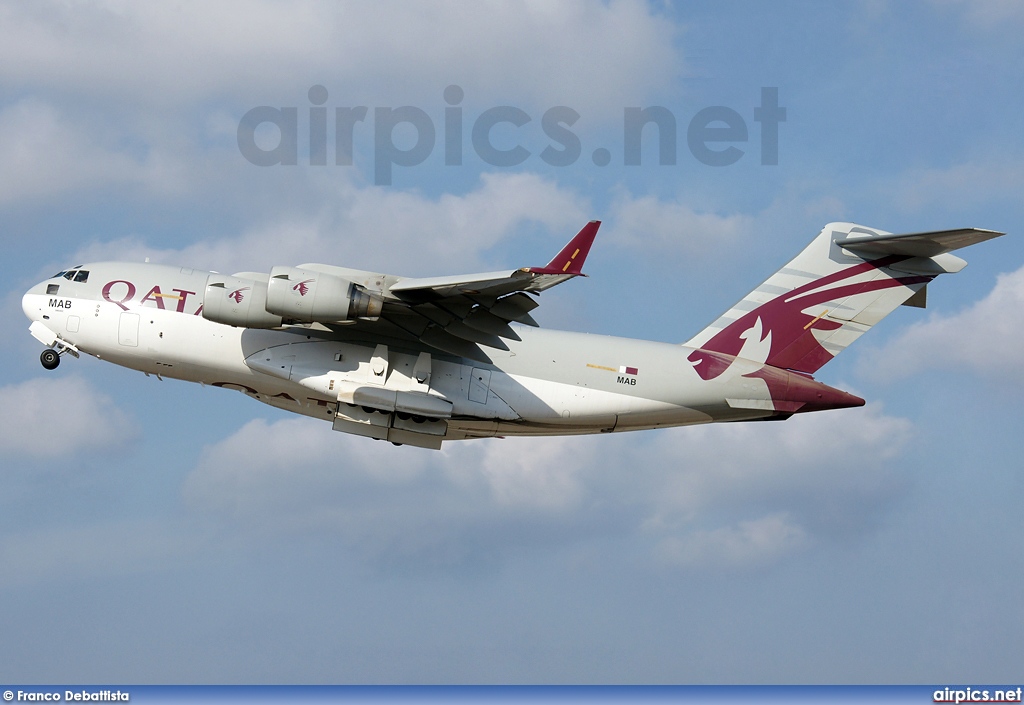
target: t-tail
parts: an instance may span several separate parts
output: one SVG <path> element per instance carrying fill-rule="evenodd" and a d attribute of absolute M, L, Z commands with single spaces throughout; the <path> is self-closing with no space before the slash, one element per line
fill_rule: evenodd
<path fill-rule="evenodd" d="M 958 272 L 968 263 L 949 252 L 1004 234 L 992 230 L 962 229 L 906 234 L 895 234 L 850 223 L 829 223 L 799 255 L 684 345 L 697 348 L 688 358 L 703 379 L 712 379 L 724 371 L 720 358 L 707 352 L 745 358 L 781 369 L 811 375 L 901 304 L 924 308 L 928 284 L 940 274 Z"/>

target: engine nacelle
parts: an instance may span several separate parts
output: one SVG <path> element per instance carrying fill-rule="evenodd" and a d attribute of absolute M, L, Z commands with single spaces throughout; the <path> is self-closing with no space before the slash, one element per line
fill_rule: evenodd
<path fill-rule="evenodd" d="M 330 274 L 291 267 L 278 266 L 271 270 L 267 293 L 266 310 L 287 320 L 329 322 L 353 320 L 357 318 L 378 318 L 383 307 L 383 299 L 368 292 L 365 288 L 345 279 Z"/>
<path fill-rule="evenodd" d="M 274 328 L 282 325 L 282 317 L 270 313 L 266 310 L 268 286 L 265 282 L 216 274 L 208 276 L 204 297 L 202 316 L 208 320 L 232 326 L 250 328 Z"/>

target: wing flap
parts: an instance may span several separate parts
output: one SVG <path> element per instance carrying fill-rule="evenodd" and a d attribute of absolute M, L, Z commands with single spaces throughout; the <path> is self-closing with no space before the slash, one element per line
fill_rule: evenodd
<path fill-rule="evenodd" d="M 468 326 L 477 330 L 497 336 L 518 341 L 521 340 L 520 336 L 511 328 L 506 320 L 489 312 L 484 308 L 481 307 L 474 310 L 464 318 L 464 323 Z"/>
<path fill-rule="evenodd" d="M 485 332 L 469 326 L 460 320 L 454 321 L 444 328 L 445 332 L 467 341 L 473 342 L 497 349 L 508 351 L 509 349 L 499 336 Z"/>
<path fill-rule="evenodd" d="M 419 337 L 420 341 L 430 346 L 451 354 L 486 363 L 493 362 L 476 344 L 450 334 L 436 327 L 430 327 Z"/>

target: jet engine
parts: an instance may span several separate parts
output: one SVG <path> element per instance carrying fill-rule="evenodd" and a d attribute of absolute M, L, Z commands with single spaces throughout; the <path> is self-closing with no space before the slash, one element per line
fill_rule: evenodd
<path fill-rule="evenodd" d="M 282 317 L 270 313 L 266 310 L 268 286 L 265 282 L 217 274 L 212 274 L 208 278 L 204 296 L 202 314 L 204 318 L 215 322 L 238 327 L 253 328 L 274 328 L 282 325 Z"/>
<path fill-rule="evenodd" d="M 307 322 L 334 322 L 352 320 L 359 318 L 376 318 L 380 316 L 384 301 L 381 297 L 372 294 L 363 287 L 348 280 L 330 274 L 291 267 L 279 266 L 271 270 L 266 297 L 266 310 L 285 319 Z"/>

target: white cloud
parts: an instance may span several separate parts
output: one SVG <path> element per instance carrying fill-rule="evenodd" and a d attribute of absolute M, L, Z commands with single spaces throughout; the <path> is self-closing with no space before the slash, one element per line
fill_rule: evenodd
<path fill-rule="evenodd" d="M 269 510 L 299 525 L 348 520 L 323 509 L 339 504 L 350 505 L 345 513 L 358 511 L 366 493 L 387 495 L 393 492 L 421 494 L 424 502 L 438 501 L 437 490 L 468 499 L 474 515 L 485 505 L 554 514 L 570 511 L 580 501 L 579 473 L 593 454 L 574 449 L 567 440 L 552 438 L 488 443 L 449 443 L 442 452 L 429 452 L 413 448 L 396 448 L 389 444 L 337 433 L 327 424 L 304 419 L 291 419 L 271 424 L 259 419 L 251 422 L 220 443 L 204 449 L 199 465 L 186 484 L 186 497 L 197 506 L 245 517 Z"/>
<path fill-rule="evenodd" d="M 51 198 L 79 190 L 139 184 L 160 189 L 172 188 L 177 180 L 170 163 L 153 153 L 143 157 L 134 156 L 123 150 L 101 143 L 111 135 L 98 134 L 94 125 L 78 124 L 50 104 L 34 98 L 27 98 L 0 111 L 0 154 L 4 158 L 0 173 L 0 207 Z"/>
<path fill-rule="evenodd" d="M 450 444 L 440 453 L 393 445 L 333 432 L 329 425 L 304 418 L 268 424 L 260 419 L 249 423 L 227 439 L 204 450 L 197 467 L 189 476 L 183 489 L 187 503 L 198 510 L 228 517 L 269 532 L 292 531 L 329 534 L 373 565 L 446 566 L 478 562 L 507 545 L 527 541 L 536 528 L 563 525 L 579 502 L 580 454 L 572 454 L 563 439 L 534 439 L 532 448 L 519 441 Z M 564 460 L 571 454 L 574 461 L 554 464 L 550 460 Z M 525 459 L 538 456 L 537 464 Z"/>
<path fill-rule="evenodd" d="M 469 97 L 493 104 L 526 101 L 542 107 L 566 103 L 584 114 L 593 110 L 617 117 L 623 107 L 675 82 L 681 63 L 673 46 L 676 32 L 670 21 L 653 13 L 646 3 L 624 0 L 596 4 L 577 0 L 555 4 L 528 1 L 488 3 L 441 2 L 425 6 L 396 1 L 367 4 L 309 0 L 291 3 L 245 2 L 149 4 L 110 0 L 102 3 L 72 4 L 59 2 L 9 3 L 0 6 L 0 73 L 8 84 L 59 90 L 74 94 L 86 88 L 91 95 L 128 95 L 138 101 L 165 106 L 200 100 L 212 95 L 267 95 L 289 90 L 304 98 L 307 87 L 321 82 L 334 92 L 331 104 L 349 105 L 353 95 L 379 99 L 377 106 L 431 101 L 443 107 L 440 94 L 447 83 L 461 84 Z"/>
<path fill-rule="evenodd" d="M 708 530 L 700 529 L 682 537 L 671 536 L 663 540 L 657 547 L 657 555 L 667 563 L 687 567 L 697 566 L 740 567 L 768 564 L 787 554 L 799 549 L 808 541 L 803 528 L 790 522 L 785 514 L 780 513 L 740 522 L 736 525 Z"/>
<path fill-rule="evenodd" d="M 528 511 L 537 510 L 559 512 L 576 510 L 583 499 L 587 472 L 600 464 L 600 457 L 594 444 L 581 443 L 577 440 L 569 440 L 545 438 L 527 442 L 517 442 L 514 454 L 498 442 L 481 444 L 478 461 L 468 466 L 477 469 L 489 487 L 491 500 L 497 505 Z M 465 469 L 466 463 L 459 463 Z"/>
<path fill-rule="evenodd" d="M 47 459 L 64 457 L 80 451 L 95 451 L 119 446 L 134 438 L 137 432 L 136 426 L 124 412 L 117 408 L 109 397 L 96 391 L 88 382 L 76 377 L 33 378 L 21 383 L 0 388 L 0 408 L 3 414 L 3 422 L 0 426 L 0 452 L 11 455 Z"/>
<path fill-rule="evenodd" d="M 730 424 L 617 436 L 514 439 L 450 443 L 435 453 L 346 436 L 312 420 L 253 421 L 228 438 L 207 448 L 185 484 L 185 497 L 193 509 L 245 524 L 249 530 L 326 533 L 373 565 L 453 565 L 492 560 L 524 545 L 558 546 L 610 535 L 638 537 L 652 560 L 689 569 L 762 567 L 822 540 L 845 540 L 868 532 L 906 488 L 906 481 L 889 461 L 898 455 L 910 432 L 908 422 L 884 415 L 876 405 L 862 410 L 799 417 L 784 424 Z"/>
<path fill-rule="evenodd" d="M 696 527 L 704 532 L 701 544 L 716 536 L 742 537 L 751 533 L 745 526 L 766 516 L 782 516 L 799 531 L 778 533 L 789 540 L 798 535 L 840 538 L 870 531 L 892 501 L 906 491 L 908 481 L 892 463 L 912 435 L 909 421 L 885 415 L 877 403 L 861 409 L 799 415 L 784 423 L 725 424 L 697 427 L 664 434 L 655 440 L 651 455 L 674 470 L 661 478 L 644 529 L 664 536 L 689 535 Z M 711 517 L 718 517 L 718 523 L 707 523 Z"/>
<path fill-rule="evenodd" d="M 377 187 L 340 186 L 318 213 L 307 215 L 285 214 L 273 223 L 261 224 L 236 237 L 217 240 L 202 240 L 181 249 L 156 249 L 134 237 L 93 244 L 78 251 L 71 259 L 81 261 L 145 259 L 223 271 L 267 271 L 275 264 L 296 264 L 315 261 L 398 274 L 421 275 L 461 271 L 467 267 L 508 267 L 542 264 L 589 219 L 587 205 L 577 194 L 535 174 L 482 174 L 478 188 L 462 196 L 444 194 L 435 199 L 420 194 Z M 538 224 L 560 235 L 549 251 L 538 253 L 538 261 L 511 263 L 485 263 L 483 253 L 528 224 Z"/>
<path fill-rule="evenodd" d="M 999 275 L 995 287 L 986 297 L 958 313 L 950 315 L 932 315 L 927 321 L 916 323 L 882 347 L 867 351 L 862 357 L 860 369 L 865 376 L 883 380 L 909 375 L 930 368 L 959 368 L 1019 384 L 1024 382 L 1024 302 L 1024 267 L 1013 272 Z"/>
<path fill-rule="evenodd" d="M 776 247 L 792 238 L 793 252 L 772 252 L 776 256 L 794 255 L 828 222 L 842 219 L 847 209 L 842 201 L 832 196 L 818 196 L 801 189 L 791 189 L 777 195 L 767 206 L 756 212 L 744 212 L 735 208 L 716 209 L 690 194 L 683 194 L 667 199 L 649 195 L 636 196 L 621 189 L 611 205 L 606 235 L 609 241 L 630 250 L 636 256 L 648 255 L 655 259 L 664 260 L 667 253 L 705 261 L 712 257 L 735 266 L 743 254 L 761 253 L 766 244 Z"/>
<path fill-rule="evenodd" d="M 635 197 L 626 193 L 616 200 L 612 208 L 614 227 L 610 228 L 612 241 L 624 247 L 636 247 L 642 250 L 652 249 L 656 251 L 680 251 L 690 255 L 726 250 L 751 231 L 756 221 L 756 217 L 740 214 L 722 215 L 706 212 L 698 212 L 686 204 L 676 201 L 664 201 L 652 196 Z"/>
<path fill-rule="evenodd" d="M 315 0 L 294 3 L 252 2 L 141 4 L 113 0 L 85 5 L 45 0 L 35 4 L 0 3 L 0 81 L 20 102 L 0 106 L 0 206 L 54 201 L 59 197 L 130 185 L 129 197 L 189 197 L 189 208 L 234 206 L 257 220 L 272 206 L 320 203 L 302 192 L 311 188 L 325 199 L 338 196 L 316 182 L 358 180 L 362 166 L 315 169 L 261 169 L 246 163 L 236 148 L 235 129 L 244 111 L 261 104 L 300 108 L 300 143 L 305 143 L 309 86 L 321 83 L 329 89 L 328 107 L 367 105 L 371 113 L 356 139 L 360 148 L 370 144 L 374 107 L 417 105 L 430 115 L 438 132 L 435 160 L 443 149 L 444 88 L 451 83 L 464 87 L 464 148 L 468 150 L 472 121 L 484 109 L 500 105 L 521 106 L 533 119 L 529 134 L 539 135 L 543 110 L 565 104 L 582 113 L 577 133 L 620 121 L 623 105 L 640 105 L 663 89 L 673 89 L 680 62 L 675 50 L 675 25 L 642 2 L 622 0 L 598 4 L 575 0 L 553 6 L 529 1 L 469 4 L 343 3 Z M 467 168 L 478 169 L 476 160 L 467 154 Z"/>

